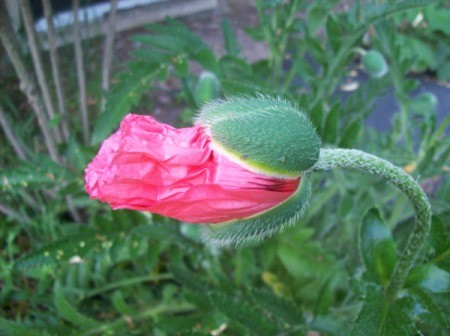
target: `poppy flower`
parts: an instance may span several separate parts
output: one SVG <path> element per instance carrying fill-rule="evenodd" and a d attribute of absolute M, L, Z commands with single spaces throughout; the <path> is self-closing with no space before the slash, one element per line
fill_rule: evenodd
<path fill-rule="evenodd" d="M 261 97 L 257 98 L 240 98 L 207 104 L 201 111 L 193 127 L 179 129 L 157 122 L 153 117 L 131 114 L 125 117 L 118 130 L 103 143 L 98 154 L 86 168 L 86 189 L 91 198 L 107 202 L 114 209 L 123 208 L 150 212 L 174 218 L 189 223 L 208 223 L 211 230 L 205 229 L 206 240 L 216 240 L 221 244 L 235 243 L 269 235 L 297 219 L 306 205 L 309 194 L 309 186 L 302 171 L 311 167 L 317 159 L 320 142 L 305 115 L 284 101 Z M 295 144 L 309 136 L 313 145 Z M 263 213 L 270 223 L 261 223 L 260 218 Z"/>

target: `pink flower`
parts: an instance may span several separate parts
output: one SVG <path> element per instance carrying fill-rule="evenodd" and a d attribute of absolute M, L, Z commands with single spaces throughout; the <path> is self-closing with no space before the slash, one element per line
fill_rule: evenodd
<path fill-rule="evenodd" d="M 300 178 L 279 178 L 250 171 L 222 154 L 220 150 L 212 144 L 211 139 L 200 126 L 178 129 L 159 123 L 153 117 L 130 114 L 126 116 L 120 125 L 120 129 L 103 143 L 98 154 L 86 168 L 86 189 L 92 199 L 97 199 L 110 204 L 113 209 L 124 208 L 151 212 L 192 223 L 219 223 L 253 216 L 276 206 L 291 196 L 299 186 Z"/>

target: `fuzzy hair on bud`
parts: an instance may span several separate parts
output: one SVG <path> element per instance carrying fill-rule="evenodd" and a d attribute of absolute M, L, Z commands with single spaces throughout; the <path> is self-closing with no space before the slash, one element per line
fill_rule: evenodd
<path fill-rule="evenodd" d="M 321 142 L 314 128 L 305 113 L 286 100 L 263 96 L 256 97 L 239 97 L 226 100 L 217 100 L 203 106 L 196 120 L 196 124 L 206 129 L 209 134 L 216 149 L 235 162 L 244 166 L 248 169 L 262 174 L 287 178 L 298 177 L 305 171 L 312 167 L 318 160 Z"/>
<path fill-rule="evenodd" d="M 311 195 L 311 186 L 306 176 L 302 176 L 300 184 L 295 193 L 285 201 L 270 209 L 262 213 L 250 217 L 218 224 L 202 225 L 202 241 L 209 245 L 224 247 L 235 247 L 244 245 L 255 244 L 266 238 L 283 231 L 290 226 L 294 225 L 302 217 L 304 212 L 308 208 Z"/>

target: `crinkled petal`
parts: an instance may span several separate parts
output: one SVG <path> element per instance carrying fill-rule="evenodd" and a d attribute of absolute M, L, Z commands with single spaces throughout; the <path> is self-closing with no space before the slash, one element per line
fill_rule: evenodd
<path fill-rule="evenodd" d="M 299 185 L 299 179 L 285 179 L 270 177 L 254 173 L 231 161 L 212 146 L 209 136 L 198 126 L 188 128 L 176 129 L 168 125 L 158 123 L 153 117 L 130 114 L 126 116 L 120 125 L 120 129 L 103 143 L 98 154 L 88 166 L 85 175 L 86 189 L 91 198 L 107 202 L 115 209 L 121 208 L 148 211 L 192 223 L 217 223 L 252 216 L 273 207 L 291 196 Z"/>

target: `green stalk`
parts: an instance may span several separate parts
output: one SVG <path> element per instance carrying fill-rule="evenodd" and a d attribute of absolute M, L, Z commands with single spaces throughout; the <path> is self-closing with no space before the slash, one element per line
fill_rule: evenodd
<path fill-rule="evenodd" d="M 338 167 L 353 168 L 365 172 L 381 176 L 387 181 L 398 187 L 408 198 L 411 202 L 416 213 L 417 221 L 415 226 L 409 238 L 405 248 L 394 269 L 385 292 L 387 299 L 395 299 L 402 287 L 410 270 L 414 263 L 425 242 L 431 226 L 431 215 L 430 204 L 425 194 L 417 182 L 400 168 L 385 160 L 358 150 L 350 149 L 321 149 L 319 160 L 311 170 L 328 170 Z"/>

